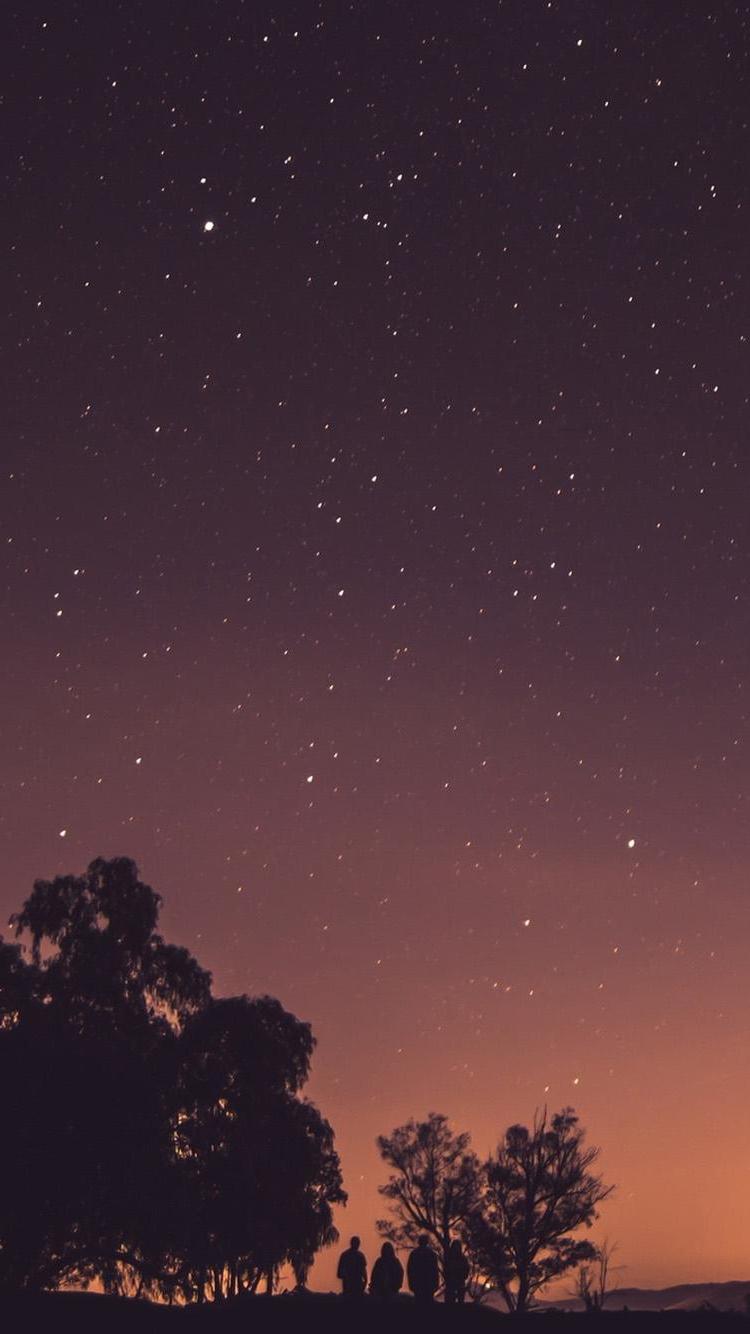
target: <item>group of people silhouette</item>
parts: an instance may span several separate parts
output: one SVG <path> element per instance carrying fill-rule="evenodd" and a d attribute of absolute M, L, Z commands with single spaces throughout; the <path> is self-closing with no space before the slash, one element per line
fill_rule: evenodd
<path fill-rule="evenodd" d="M 428 1236 L 424 1234 L 419 1237 L 417 1246 L 410 1252 L 407 1263 L 406 1276 L 409 1289 L 420 1303 L 432 1302 L 440 1286 L 440 1268 L 437 1255 L 430 1246 Z M 374 1297 L 387 1300 L 397 1297 L 404 1282 L 404 1269 L 391 1243 L 386 1241 L 382 1246 L 380 1255 L 373 1266 L 369 1284 L 369 1293 Z M 340 1256 L 337 1273 L 345 1297 L 360 1298 L 368 1290 L 366 1258 L 361 1250 L 360 1237 L 352 1236 L 349 1247 Z M 446 1303 L 464 1303 L 470 1266 L 459 1240 L 454 1240 L 450 1245 L 445 1261 L 445 1277 L 444 1298 Z"/>

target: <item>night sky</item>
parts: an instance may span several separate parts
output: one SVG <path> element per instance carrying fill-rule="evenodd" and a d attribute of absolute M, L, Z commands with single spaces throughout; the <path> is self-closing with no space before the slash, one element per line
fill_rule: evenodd
<path fill-rule="evenodd" d="M 270 992 L 312 1024 L 319 1041 L 311 1092 L 335 1127 L 351 1203 L 339 1222 L 373 1257 L 381 1169 L 373 1138 L 411 1115 L 445 1111 L 485 1154 L 508 1124 L 572 1102 L 619 1190 L 602 1217 L 629 1284 L 750 1276 L 748 904 L 748 394 L 750 390 L 750 34 L 746 5 L 665 0 L 436 0 L 436 4 L 169 0 L 29 2 L 10 13 L 2 49 L 2 579 L 2 913 L 17 909 L 36 876 L 82 870 L 93 856 L 131 855 L 164 899 L 163 930 L 213 970 L 217 993 Z M 334 1281 L 330 1254 L 316 1268 L 318 1285 Z"/>

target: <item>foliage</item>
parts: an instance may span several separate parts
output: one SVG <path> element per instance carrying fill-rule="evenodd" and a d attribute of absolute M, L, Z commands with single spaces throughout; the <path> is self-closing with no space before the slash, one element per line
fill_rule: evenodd
<path fill-rule="evenodd" d="M 389 1201 L 392 1218 L 377 1221 L 379 1233 L 399 1247 L 414 1247 L 420 1234 L 426 1233 L 436 1245 L 443 1275 L 451 1242 L 457 1233 L 462 1233 L 478 1202 L 480 1174 L 478 1158 L 470 1149 L 468 1133 L 452 1133 L 447 1117 L 431 1112 L 425 1121 L 412 1120 L 397 1128 L 388 1136 L 380 1136 L 377 1141 L 381 1157 L 393 1169 L 388 1181 L 379 1191 Z"/>
<path fill-rule="evenodd" d="M 575 1239 L 572 1234 L 582 1226 L 589 1227 L 597 1216 L 596 1206 L 612 1192 L 591 1170 L 598 1157 L 599 1149 L 584 1147 L 584 1132 L 571 1108 L 567 1108 L 548 1119 L 546 1113 L 536 1118 L 531 1130 L 521 1125 L 510 1126 L 496 1151 L 484 1166 L 484 1186 L 480 1205 L 469 1223 L 468 1243 L 476 1268 L 501 1291 L 509 1311 L 524 1312 L 536 1293 L 551 1280 L 598 1256 L 596 1247 L 586 1239 Z"/>
<path fill-rule="evenodd" d="M 186 950 L 167 944 L 157 932 L 160 897 L 140 881 L 133 861 L 93 861 L 85 875 L 38 882 L 14 922 L 18 933 L 31 939 L 29 955 L 0 939 L 0 1061 L 4 1094 L 0 1107 L 0 1134 L 7 1149 L 0 1207 L 0 1287 L 38 1289 L 97 1280 L 106 1291 L 191 1299 L 218 1298 L 249 1287 L 287 1261 L 310 1263 L 315 1250 L 335 1239 L 331 1206 L 345 1198 L 331 1128 L 312 1104 L 300 1097 L 315 1044 L 310 1029 L 270 998 L 212 999 L 209 976 Z"/>
<path fill-rule="evenodd" d="M 331 1205 L 345 1200 L 331 1128 L 312 1104 L 295 1096 L 308 1074 L 313 1041 L 309 1026 L 284 1011 L 276 999 L 241 997 L 218 1001 L 188 1022 L 178 1044 L 176 1084 L 172 1104 L 172 1123 L 177 1158 L 190 1196 L 200 1205 L 199 1213 L 191 1215 L 189 1242 L 177 1238 L 176 1251 L 183 1253 L 182 1278 L 184 1295 L 234 1296 L 241 1291 L 255 1291 L 262 1277 L 272 1275 L 286 1259 L 293 1260 L 335 1240 Z"/>
<path fill-rule="evenodd" d="M 140 1026 L 141 1038 L 148 1027 L 159 1037 L 165 1026 L 179 1027 L 189 1015 L 209 1003 L 211 977 L 186 950 L 166 943 L 156 930 L 162 898 L 139 879 L 136 865 L 127 857 L 110 860 L 95 859 L 82 877 L 69 876 L 36 882 L 20 913 L 12 919 L 17 935 L 27 932 L 31 939 L 31 952 L 46 999 L 63 1003 L 71 1019 L 82 1027 L 91 1016 L 99 1024 L 103 1018 L 132 1033 Z"/>

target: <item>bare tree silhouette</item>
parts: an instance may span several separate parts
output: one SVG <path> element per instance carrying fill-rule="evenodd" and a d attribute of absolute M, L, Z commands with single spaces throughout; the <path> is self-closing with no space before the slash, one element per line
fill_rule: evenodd
<path fill-rule="evenodd" d="M 571 1292 L 581 1300 L 587 1312 L 594 1313 L 603 1309 L 607 1297 L 615 1291 L 610 1282 L 612 1270 L 612 1258 L 618 1246 L 606 1240 L 596 1250 L 596 1255 L 593 1260 L 582 1264 L 577 1271 L 576 1280 Z"/>

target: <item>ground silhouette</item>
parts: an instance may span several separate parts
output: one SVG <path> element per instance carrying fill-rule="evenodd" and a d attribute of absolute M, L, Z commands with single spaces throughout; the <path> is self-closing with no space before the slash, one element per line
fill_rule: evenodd
<path fill-rule="evenodd" d="M 592 1327 L 599 1334 L 720 1334 L 737 1334 L 748 1329 L 747 1317 L 737 1312 L 698 1311 L 692 1312 L 604 1312 L 596 1316 L 558 1311 L 508 1315 L 479 1305 L 447 1306 L 437 1302 L 425 1311 L 409 1296 L 385 1304 L 367 1297 L 353 1303 L 337 1295 L 319 1294 L 244 1297 L 223 1303 L 195 1304 L 182 1308 L 88 1293 L 54 1293 L 0 1298 L 0 1328 L 10 1331 L 28 1329 L 58 1334 L 132 1334 L 277 1334 L 430 1334 L 502 1334 L 503 1330 L 535 1330 L 540 1334 L 590 1334 Z"/>

